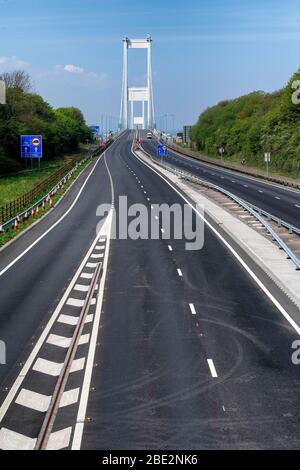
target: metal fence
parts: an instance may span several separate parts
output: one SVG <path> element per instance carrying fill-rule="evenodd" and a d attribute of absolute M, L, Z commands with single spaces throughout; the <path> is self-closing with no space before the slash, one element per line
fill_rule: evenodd
<path fill-rule="evenodd" d="M 16 216 L 32 203 L 37 200 L 40 196 L 53 186 L 67 173 L 69 172 L 76 163 L 72 160 L 70 160 L 60 168 L 54 172 L 47 178 L 42 181 L 35 186 L 32 190 L 28 191 L 21 196 L 15 199 L 0 207 L 0 226 L 6 221 Z"/>
<path fill-rule="evenodd" d="M 69 179 L 77 168 L 89 159 L 99 155 L 107 149 L 111 144 L 113 140 L 109 140 L 105 145 L 92 148 L 81 161 L 69 160 L 60 168 L 38 184 L 31 190 L 25 193 L 21 196 L 1 207 L 0 208 L 0 233 L 3 233 L 3 231 L 10 228 L 17 218 L 18 224 L 23 216 L 32 209 L 42 205 L 43 201 L 47 200 L 58 191 L 57 190 L 64 186 L 65 182 Z"/>
<path fill-rule="evenodd" d="M 287 245 L 280 237 L 270 226 L 267 221 L 262 218 L 262 215 L 267 216 L 269 220 L 275 220 L 279 226 L 283 226 L 287 228 L 290 233 L 295 233 L 299 234 L 299 229 L 276 217 L 275 217 L 259 208 L 250 204 L 232 193 L 219 186 L 202 179 L 190 173 L 180 169 L 172 165 L 164 163 L 152 157 L 152 155 L 147 152 L 141 147 L 141 149 L 154 163 L 171 172 L 183 179 L 208 187 L 224 194 L 233 200 L 251 214 L 252 216 L 256 218 L 278 244 L 279 248 L 284 250 L 289 260 L 290 258 L 295 265 L 297 270 L 300 270 L 300 259 Z"/>

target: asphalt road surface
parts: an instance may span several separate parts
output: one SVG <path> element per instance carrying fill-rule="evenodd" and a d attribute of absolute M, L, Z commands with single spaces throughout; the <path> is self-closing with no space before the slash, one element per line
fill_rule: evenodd
<path fill-rule="evenodd" d="M 164 158 L 166 162 L 183 170 L 196 175 L 229 191 L 248 202 L 255 205 L 271 214 L 276 216 L 300 229 L 300 192 L 296 190 L 265 182 L 251 177 L 243 176 L 235 172 L 221 169 L 215 166 L 200 162 L 195 159 L 181 155 L 173 151 L 169 148 L 168 156 Z M 156 148 L 157 144 L 156 140 L 150 140 L 143 139 L 143 148 L 154 157 L 156 158 Z"/>
<path fill-rule="evenodd" d="M 110 245 L 100 325 L 90 387 L 84 393 L 88 393 L 87 416 L 81 443 L 81 449 L 155 449 L 300 448 L 300 434 L 300 381 L 299 368 L 291 363 L 291 345 L 297 334 L 244 268 L 209 228 L 204 227 L 204 247 L 197 251 L 186 251 L 184 239 L 162 239 L 154 240 L 112 239 Z M 99 219 L 95 213 L 100 203 L 113 204 L 119 215 L 119 196 L 128 196 L 128 206 L 141 202 L 151 214 L 151 206 L 162 203 L 183 205 L 184 200 L 164 181 L 131 153 L 133 133 L 127 133 L 106 152 L 106 156 L 96 160 L 94 170 L 69 214 L 23 256 L 22 252 L 33 243 L 69 209 L 91 169 L 87 169 L 58 207 L 41 222 L 1 253 L 0 268 L 0 339 L 7 343 L 7 364 L 0 366 L 2 399 L 31 350 L 37 338 L 53 312 L 95 237 L 95 228 Z M 19 404 L 8 412 L 0 426 L 14 427 L 14 432 L 26 420 L 26 433 L 32 437 L 37 430 L 36 412 Z M 71 414 L 66 413 L 59 420 L 57 429 L 66 427 Z M 72 437 L 66 447 L 71 447 Z"/>

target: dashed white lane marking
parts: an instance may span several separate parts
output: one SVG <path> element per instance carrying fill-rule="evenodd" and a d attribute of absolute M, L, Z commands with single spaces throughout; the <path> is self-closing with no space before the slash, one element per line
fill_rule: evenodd
<path fill-rule="evenodd" d="M 76 388 L 64 392 L 61 398 L 59 405 L 59 407 L 63 407 L 71 405 L 75 403 L 77 403 L 79 396 L 80 388 Z"/>
<path fill-rule="evenodd" d="M 222 408 L 225 413 L 226 410 L 224 404 L 223 406 L 222 404 Z"/>
<path fill-rule="evenodd" d="M 97 263 L 93 263 L 89 262 L 86 264 L 86 267 L 91 268 L 96 268 L 97 267 Z"/>
<path fill-rule="evenodd" d="M 74 286 L 74 290 L 81 292 L 88 292 L 90 286 L 89 285 L 85 285 L 77 284 Z"/>
<path fill-rule="evenodd" d="M 3 450 L 34 450 L 36 442 L 36 439 L 33 439 L 21 434 L 15 432 L 3 427 L 0 430 L 0 448 Z"/>
<path fill-rule="evenodd" d="M 146 166 L 157 175 L 177 193 L 195 212 L 207 225 L 218 238 L 226 246 L 252 278 L 256 283 L 263 291 L 294 329 L 299 336 L 300 332 L 300 327 L 293 319 L 278 301 L 271 293 L 267 288 L 254 273 L 245 262 L 237 253 L 232 247 L 212 225 L 205 218 L 188 200 L 181 192 L 177 189 L 163 176 L 149 165 L 142 160 L 132 151 L 132 153 L 136 159 Z"/>
<path fill-rule="evenodd" d="M 178 267 L 177 272 L 180 277 L 182 277 L 182 273 L 181 269 L 180 270 Z"/>
<path fill-rule="evenodd" d="M 150 199 L 151 198 L 147 197 L 147 201 L 150 201 Z"/>
<path fill-rule="evenodd" d="M 156 215 L 155 214 L 155 219 L 158 220 L 158 216 Z"/>
<path fill-rule="evenodd" d="M 80 318 L 73 316 L 69 315 L 61 314 L 58 319 L 57 321 L 60 323 L 62 323 L 75 326 L 76 324 L 77 326 L 78 320 Z"/>
<path fill-rule="evenodd" d="M 152 204 L 151 207 L 152 211 L 154 208 L 154 206 Z"/>
<path fill-rule="evenodd" d="M 161 227 L 161 232 L 164 233 L 164 229 L 162 228 Z"/>
<path fill-rule="evenodd" d="M 280 200 L 281 198 L 277 196 L 275 196 L 275 199 Z"/>
<path fill-rule="evenodd" d="M 148 192 L 144 191 L 144 195 L 145 194 Z"/>
<path fill-rule="evenodd" d="M 47 340 L 47 344 L 49 344 L 60 347 L 65 348 L 65 349 L 69 347 L 72 339 L 67 337 L 62 336 L 53 334 L 50 334 Z"/>
<path fill-rule="evenodd" d="M 64 429 L 51 433 L 46 447 L 46 450 L 59 450 L 68 447 L 70 441 L 72 429 L 72 427 L 69 427 Z"/>
<path fill-rule="evenodd" d="M 92 279 L 93 277 L 93 273 L 88 273 L 82 272 L 84 273 L 81 273 L 80 277 L 84 279 Z"/>
<path fill-rule="evenodd" d="M 48 409 L 50 404 L 51 398 L 51 396 L 49 396 L 34 392 L 23 388 L 20 392 L 16 400 L 16 403 L 25 407 L 28 408 L 41 412 L 46 412 Z"/>
<path fill-rule="evenodd" d="M 190 306 L 191 313 L 195 315 L 196 313 L 195 307 L 194 307 L 193 303 L 189 303 L 189 308 Z"/>
<path fill-rule="evenodd" d="M 242 185 L 246 188 L 248 188 L 248 185 L 244 184 Z"/>
<path fill-rule="evenodd" d="M 78 307 L 82 307 L 84 304 L 84 300 L 76 299 L 71 297 L 67 300 L 66 304 L 71 306 Z"/>
<path fill-rule="evenodd" d="M 300 205 L 295 204 L 295 207 L 300 208 Z"/>
<path fill-rule="evenodd" d="M 42 373 L 53 376 L 59 376 L 60 373 L 62 368 L 63 364 L 52 361 L 47 360 L 42 358 L 38 358 L 35 363 L 32 370 Z"/>
<path fill-rule="evenodd" d="M 173 251 L 173 249 L 171 245 L 168 245 L 168 247 L 169 251 Z"/>
<path fill-rule="evenodd" d="M 211 374 L 213 378 L 217 378 L 218 377 L 215 367 L 214 363 L 212 359 L 207 359 L 208 364 L 210 369 Z"/>
<path fill-rule="evenodd" d="M 259 193 L 263 193 L 263 190 L 258 190 Z"/>
<path fill-rule="evenodd" d="M 235 180 L 231 180 L 232 183 L 235 183 Z"/>
<path fill-rule="evenodd" d="M 92 254 L 91 257 L 93 259 L 98 259 L 103 258 L 104 254 L 102 253 L 98 254 Z"/>
<path fill-rule="evenodd" d="M 85 357 L 73 360 L 70 370 L 70 372 L 75 372 L 83 369 L 84 367 L 85 361 Z"/>

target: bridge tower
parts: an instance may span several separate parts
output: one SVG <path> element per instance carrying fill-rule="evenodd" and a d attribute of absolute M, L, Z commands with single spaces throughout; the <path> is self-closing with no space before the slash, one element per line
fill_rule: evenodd
<path fill-rule="evenodd" d="M 153 99 L 152 76 L 152 37 L 148 35 L 146 39 L 130 39 L 126 36 L 123 40 L 123 70 L 122 91 L 120 115 L 120 128 L 133 128 L 140 125 L 142 129 L 154 127 L 154 110 Z M 147 87 L 128 87 L 128 49 L 136 49 L 139 48 L 147 49 Z M 135 116 L 134 109 L 134 102 L 142 102 L 142 116 Z"/>

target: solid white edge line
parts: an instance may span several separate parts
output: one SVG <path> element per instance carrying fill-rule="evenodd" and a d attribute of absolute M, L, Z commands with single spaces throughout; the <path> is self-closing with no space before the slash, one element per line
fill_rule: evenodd
<path fill-rule="evenodd" d="M 70 283 L 56 308 L 48 322 L 34 347 L 16 379 L 13 384 L 7 395 L 0 408 L 0 422 L 2 421 L 8 409 L 21 385 L 31 367 L 38 355 L 39 351 L 41 347 L 45 342 L 47 338 L 52 327 L 57 320 L 63 306 L 66 302 L 80 274 L 84 268 L 86 262 L 93 250 L 98 241 L 100 234 L 97 235 L 95 239 L 74 276 Z"/>
<path fill-rule="evenodd" d="M 287 312 L 277 299 L 273 295 L 247 264 L 229 243 L 225 239 L 210 222 L 206 219 L 204 215 L 200 213 L 182 193 L 161 174 L 142 159 L 135 154 L 131 148 L 133 156 L 159 176 L 162 179 L 189 205 L 194 211 L 206 224 L 217 237 L 229 250 L 252 278 L 256 283 L 272 302 L 275 306 L 295 330 L 300 337 L 300 327 Z"/>
<path fill-rule="evenodd" d="M 9 269 L 15 264 L 26 254 L 49 233 L 69 214 L 77 202 L 87 183 L 89 179 L 93 173 L 102 156 L 100 156 L 97 160 L 89 174 L 85 180 L 73 202 L 67 211 L 53 224 L 44 232 L 30 245 L 21 253 L 4 268 L 0 272 L 0 277 Z M 103 155 L 106 153 L 104 151 Z"/>
<path fill-rule="evenodd" d="M 105 223 L 110 225 L 107 239 L 106 254 L 103 265 L 103 270 L 99 286 L 99 291 L 95 313 L 89 348 L 84 376 L 77 417 L 74 432 L 71 448 L 73 450 L 80 450 L 84 428 L 87 407 L 89 395 L 92 376 L 94 360 L 97 345 L 99 328 L 100 324 L 103 299 L 109 255 L 113 213 L 112 209 L 108 215 Z M 104 160 L 110 179 L 112 196 L 112 204 L 114 204 L 114 190 L 113 181 L 105 157 Z"/>
<path fill-rule="evenodd" d="M 300 191 L 297 189 L 291 187 L 287 187 L 278 183 L 267 180 L 261 179 L 257 177 L 241 173 L 240 172 L 237 176 L 247 179 L 249 182 L 254 182 L 263 184 L 271 186 L 278 189 L 295 193 L 299 195 Z M 197 159 L 183 154 L 173 149 L 170 149 L 174 154 L 180 157 L 187 159 L 193 158 L 197 163 L 195 167 L 197 169 L 201 168 L 203 172 L 210 171 L 212 164 Z M 218 167 L 218 170 L 227 173 L 232 177 L 235 173 L 234 170 L 229 169 L 224 167 Z M 208 168 L 207 170 L 202 169 L 201 166 L 202 165 Z M 234 179 L 232 182 L 236 182 Z"/>
<path fill-rule="evenodd" d="M 207 360 L 211 374 L 213 378 L 217 378 L 218 376 L 214 363 L 212 359 L 207 359 Z"/>

